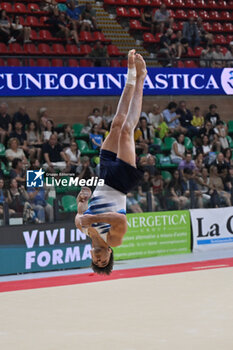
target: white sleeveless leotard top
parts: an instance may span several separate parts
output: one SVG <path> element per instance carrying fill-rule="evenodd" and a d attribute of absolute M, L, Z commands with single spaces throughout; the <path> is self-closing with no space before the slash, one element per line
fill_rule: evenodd
<path fill-rule="evenodd" d="M 109 212 L 115 212 L 119 213 L 126 214 L 126 195 L 119 191 L 105 184 L 104 186 L 97 186 L 93 193 L 88 205 L 88 209 L 83 214 L 89 214 L 93 215 L 98 214 Z M 107 234 L 112 226 L 107 223 L 95 223 L 91 226 L 96 229 L 102 239 L 107 240 Z"/>

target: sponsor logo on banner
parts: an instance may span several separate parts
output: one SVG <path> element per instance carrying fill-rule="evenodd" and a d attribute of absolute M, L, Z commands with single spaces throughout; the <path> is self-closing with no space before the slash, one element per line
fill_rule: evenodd
<path fill-rule="evenodd" d="M 169 212 L 157 212 L 147 213 L 127 214 L 128 229 L 127 233 L 124 237 L 122 245 L 114 249 L 114 256 L 116 260 L 131 259 L 165 255 L 187 253 L 191 252 L 191 241 L 190 218 L 189 211 L 173 211 Z"/>
<path fill-rule="evenodd" d="M 193 251 L 204 251 L 220 249 L 225 248 L 233 248 L 233 207 L 225 207 L 227 208 L 207 209 L 198 209 L 190 210 L 193 236 Z"/>
<path fill-rule="evenodd" d="M 0 231 L 0 275 L 21 273 L 28 272 L 45 271 L 62 269 L 86 267 L 91 265 L 91 239 L 74 226 L 72 222 L 62 223 L 47 224 L 33 225 L 12 226 L 6 229 L 3 227 Z"/>
<path fill-rule="evenodd" d="M 227 95 L 233 95 L 233 69 L 231 68 L 224 68 L 221 75 L 221 83 L 224 90 Z"/>
<path fill-rule="evenodd" d="M 60 248 L 58 244 L 64 244 L 65 240 L 65 235 L 69 235 L 69 240 L 77 242 L 86 241 L 87 236 L 78 229 L 73 229 L 67 232 L 64 227 L 59 229 L 47 230 L 41 230 L 35 229 L 31 231 L 23 231 L 23 236 L 27 247 L 31 251 L 26 252 L 25 259 L 25 269 L 30 270 L 36 267 L 42 268 L 50 266 L 55 266 L 67 264 L 86 260 L 91 258 L 90 250 L 92 249 L 90 244 L 85 245 L 82 254 L 79 246 L 68 246 Z M 36 241 L 39 241 L 39 250 L 36 246 Z M 55 241 L 59 241 L 57 245 L 55 245 Z"/>
<path fill-rule="evenodd" d="M 53 67 L 49 68 L 37 67 L 2 67 L 0 77 L 0 96 L 33 96 L 44 95 L 55 96 L 59 95 L 66 96 L 78 95 L 82 96 L 91 95 L 120 95 L 126 81 L 126 68 L 96 68 L 92 67 L 86 68 L 82 67 L 78 68 L 57 68 Z M 153 68 L 148 68 L 148 74 L 145 80 L 144 87 L 144 94 L 148 95 L 161 94 L 159 95 L 174 94 L 206 95 L 213 94 L 233 94 L 231 69 L 199 69 Z"/>

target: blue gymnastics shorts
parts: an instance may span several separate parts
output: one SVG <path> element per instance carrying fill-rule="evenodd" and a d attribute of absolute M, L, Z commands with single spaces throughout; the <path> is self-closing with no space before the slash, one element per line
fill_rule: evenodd
<path fill-rule="evenodd" d="M 136 188 L 143 176 L 143 171 L 125 162 L 117 157 L 116 153 L 106 150 L 100 150 L 100 178 L 104 180 L 106 185 L 107 185 L 125 194 Z"/>

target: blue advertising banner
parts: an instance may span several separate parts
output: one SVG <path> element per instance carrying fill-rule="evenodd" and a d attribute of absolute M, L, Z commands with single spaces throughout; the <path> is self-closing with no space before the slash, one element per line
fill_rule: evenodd
<path fill-rule="evenodd" d="M 1 67 L 0 74 L 0 96 L 83 96 L 120 95 L 125 84 L 126 76 L 126 68 L 72 68 L 20 67 Z M 148 74 L 145 80 L 144 89 L 144 95 L 233 95 L 233 68 L 215 69 L 184 69 L 162 68 L 148 68 Z"/>

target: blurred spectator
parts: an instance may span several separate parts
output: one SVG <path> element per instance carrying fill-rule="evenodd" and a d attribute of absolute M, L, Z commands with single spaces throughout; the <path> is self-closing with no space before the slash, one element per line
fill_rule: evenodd
<path fill-rule="evenodd" d="M 211 104 L 209 107 L 209 112 L 206 114 L 205 119 L 206 123 L 208 121 L 210 121 L 213 127 L 215 127 L 217 123 L 220 119 L 219 114 L 217 112 L 217 106 L 215 104 Z"/>
<path fill-rule="evenodd" d="M 22 160 L 24 164 L 25 167 L 26 165 L 27 167 L 28 163 L 27 159 L 22 148 L 19 147 L 19 142 L 17 138 L 10 138 L 8 142 L 8 148 L 6 151 L 6 157 L 8 161 L 10 166 L 11 166 L 12 162 L 15 158 L 18 158 Z"/>
<path fill-rule="evenodd" d="M 195 107 L 194 110 L 193 119 L 192 117 L 191 123 L 193 126 L 199 129 L 200 129 L 204 127 L 204 117 L 202 115 L 199 107 Z"/>
<path fill-rule="evenodd" d="M 160 113 L 160 108 L 157 104 L 153 104 L 152 111 L 148 113 L 149 118 L 149 122 L 153 128 L 155 132 L 159 131 L 159 127 L 160 125 L 163 121 L 163 115 L 161 111 Z"/>
<path fill-rule="evenodd" d="M 2 163 L 3 163 L 0 159 L 0 179 L 3 178 L 4 178 L 4 173 L 2 169 Z"/>
<path fill-rule="evenodd" d="M 44 160 L 43 168 L 47 171 L 54 173 L 56 169 L 63 171 L 69 172 L 70 168 L 70 163 L 69 159 L 65 153 L 63 152 L 62 147 L 58 144 L 56 135 L 52 134 L 50 137 L 49 141 L 43 144 L 42 147 L 42 153 Z"/>
<path fill-rule="evenodd" d="M 178 107 L 176 111 L 177 115 L 180 115 L 179 121 L 181 126 L 185 129 L 187 130 L 187 135 L 192 138 L 194 136 L 198 135 L 199 133 L 198 129 L 194 126 L 191 124 L 193 117 L 191 112 L 186 106 L 186 102 L 184 101 L 180 101 Z"/>
<path fill-rule="evenodd" d="M 182 38 L 178 44 L 177 47 L 177 55 L 176 59 L 179 60 L 180 58 L 187 57 L 188 55 L 188 50 L 189 46 L 188 41 L 186 38 Z"/>
<path fill-rule="evenodd" d="M 231 206 L 231 195 L 225 191 L 224 190 L 224 186 L 223 182 L 221 178 L 218 174 L 218 168 L 213 163 L 210 168 L 210 186 L 217 191 L 221 201 L 222 202 L 228 206 Z"/>
<path fill-rule="evenodd" d="M 126 197 L 126 203 L 127 211 L 131 212 L 132 213 L 139 213 L 143 212 L 143 211 L 140 206 L 138 202 L 134 196 L 135 195 L 131 192 L 129 192 Z"/>
<path fill-rule="evenodd" d="M 229 169 L 229 164 L 225 161 L 224 156 L 222 152 L 219 152 L 215 160 L 211 163 L 211 166 L 213 166 L 217 168 L 217 172 L 220 177 L 222 172 L 225 169 Z"/>
<path fill-rule="evenodd" d="M 68 147 L 65 151 L 66 154 L 69 160 L 71 167 L 71 171 L 72 173 L 76 173 L 76 170 L 79 165 L 80 167 L 80 159 L 81 153 L 79 149 L 78 148 L 77 144 L 74 140 L 72 141 L 71 142 L 70 147 Z"/>
<path fill-rule="evenodd" d="M 142 158 L 142 162 L 141 160 L 140 163 L 139 163 L 143 170 L 144 171 L 148 171 L 151 177 L 155 175 L 156 171 L 156 160 L 154 156 L 150 154 L 146 155 L 148 156 Z"/>
<path fill-rule="evenodd" d="M 161 4 L 160 8 L 155 12 L 153 20 L 154 24 L 156 27 L 156 31 L 163 33 L 166 26 L 167 27 L 172 27 L 174 20 L 170 15 L 170 13 L 167 9 L 165 4 Z"/>
<path fill-rule="evenodd" d="M 174 142 L 173 142 L 171 150 L 171 159 L 172 163 L 179 164 L 185 157 L 185 153 L 184 138 L 185 138 L 183 133 L 179 134 L 176 141 Z"/>
<path fill-rule="evenodd" d="M 48 193 L 44 188 L 34 188 L 32 187 L 27 189 L 29 199 L 31 206 L 35 212 L 38 220 L 39 220 L 39 223 L 45 223 L 45 219 L 47 218 L 48 223 L 52 223 L 54 220 L 54 213 L 53 206 L 46 202 L 46 198 Z"/>
<path fill-rule="evenodd" d="M 232 152 L 230 148 L 226 148 L 223 153 L 224 155 L 224 160 L 228 165 L 229 169 L 231 165 L 232 167 L 233 165 Z"/>
<path fill-rule="evenodd" d="M 172 44 L 172 40 L 173 30 L 170 28 L 168 28 L 165 33 L 165 34 L 162 35 L 160 39 L 160 49 L 158 53 L 159 57 L 160 58 L 164 57 L 164 60 L 160 63 L 164 66 L 171 66 L 172 64 L 171 60 L 174 58 L 176 53 Z"/>
<path fill-rule="evenodd" d="M 214 191 L 210 185 L 210 180 L 207 168 L 203 167 L 201 173 L 196 177 L 198 189 L 202 192 L 202 196 L 204 205 L 204 207 L 206 207 L 210 205 L 213 209 L 214 208 L 217 206 L 219 202 L 219 198 L 217 193 L 215 189 Z"/>
<path fill-rule="evenodd" d="M 90 135 L 89 135 L 92 148 L 92 149 L 96 150 L 97 149 L 99 150 L 103 142 L 103 134 L 102 136 L 99 132 L 98 125 L 96 124 L 95 123 L 92 127 Z"/>
<path fill-rule="evenodd" d="M 89 132 L 91 128 L 92 128 L 94 124 L 97 124 L 99 129 L 102 129 L 103 125 L 103 119 L 101 115 L 100 114 L 100 109 L 98 108 L 94 108 L 92 113 L 89 117 L 88 115 L 89 128 Z"/>
<path fill-rule="evenodd" d="M 12 162 L 12 167 L 10 170 L 10 178 L 13 179 L 15 178 L 16 179 L 19 186 L 21 185 L 25 185 L 26 180 L 26 176 L 25 167 L 22 160 L 18 158 L 14 158 Z"/>
<path fill-rule="evenodd" d="M 51 135 L 56 135 L 57 137 L 57 133 L 54 129 L 54 124 L 53 120 L 49 119 L 46 123 L 46 127 L 44 131 L 42 131 L 42 141 L 44 142 L 49 141 Z"/>
<path fill-rule="evenodd" d="M 221 50 L 221 46 L 220 45 L 216 45 L 215 50 L 213 53 L 213 67 L 217 68 L 221 68 L 224 67 L 224 56 Z"/>
<path fill-rule="evenodd" d="M 183 33 L 183 38 L 187 39 L 189 46 L 193 48 L 193 49 L 200 44 L 200 39 L 197 25 L 195 22 L 195 21 L 194 17 L 190 17 L 189 16 L 188 21 L 184 22 L 183 26 L 182 35 Z"/>
<path fill-rule="evenodd" d="M 194 160 L 192 160 L 192 155 L 190 151 L 187 151 L 185 155 L 185 157 L 179 164 L 178 169 L 180 172 L 182 177 L 183 175 L 184 177 L 184 169 L 188 169 L 192 171 L 192 173 L 196 172 L 196 165 Z"/>
<path fill-rule="evenodd" d="M 147 144 L 148 146 L 152 144 L 152 136 L 154 135 L 151 135 L 151 130 L 148 125 L 147 122 L 146 118 L 144 117 L 140 117 L 139 122 L 140 129 L 142 133 L 142 136 L 143 142 Z"/>
<path fill-rule="evenodd" d="M 147 123 L 149 123 L 149 118 L 146 112 L 144 111 L 142 111 L 140 117 L 142 117 L 146 118 Z"/>
<path fill-rule="evenodd" d="M 85 156 L 81 158 L 81 166 L 80 164 L 77 168 L 77 172 L 80 180 L 81 179 L 85 179 L 85 180 L 89 179 L 94 176 L 94 172 L 91 166 L 90 167 L 90 162 L 89 157 Z"/>
<path fill-rule="evenodd" d="M 109 104 L 104 104 L 103 107 L 102 111 L 103 125 L 105 129 L 108 129 L 113 119 L 114 115 L 112 112 L 112 106 Z"/>
<path fill-rule="evenodd" d="M 200 39 L 200 42 L 205 44 L 206 45 L 213 44 L 213 34 L 208 32 L 204 29 L 203 22 L 200 16 L 199 18 L 198 16 L 197 21 L 197 25 L 198 35 Z"/>
<path fill-rule="evenodd" d="M 66 14 L 69 20 L 72 21 L 77 21 L 77 22 L 79 21 L 81 12 L 79 7 L 77 5 L 77 8 L 74 0 L 71 0 L 66 2 L 67 9 L 66 10 Z"/>
<path fill-rule="evenodd" d="M 101 43 L 101 41 L 97 41 L 95 45 L 89 55 L 90 58 L 92 58 L 92 61 L 95 67 L 100 67 L 109 66 L 109 63 L 107 59 L 108 57 L 107 49 Z"/>
<path fill-rule="evenodd" d="M 226 135 L 227 137 L 228 130 L 226 125 L 220 119 L 216 124 L 216 125 L 214 129 L 215 134 L 219 137 L 219 140 L 221 144 L 221 147 L 223 150 L 228 148 L 229 146 L 229 144 Z"/>
<path fill-rule="evenodd" d="M 23 126 L 21 122 L 19 121 L 18 120 L 15 124 L 15 128 L 10 134 L 10 138 L 17 138 L 19 142 L 19 148 L 22 148 L 24 152 L 28 152 L 29 150 L 27 144 L 27 136 L 25 132 L 24 130 L 23 132 Z"/>
<path fill-rule="evenodd" d="M 23 215 L 23 217 L 24 223 L 29 222 L 39 222 L 37 221 L 35 213 L 31 207 L 30 203 L 29 202 L 29 197 L 23 185 L 22 185 L 18 187 L 17 180 L 15 179 L 11 179 L 10 182 L 10 187 L 8 191 L 7 192 L 9 208 L 13 210 L 14 210 L 15 213 Z"/>
<path fill-rule="evenodd" d="M 40 169 L 40 163 L 38 159 L 33 159 L 31 160 L 30 161 L 30 168 L 29 166 L 28 170 L 36 170 Z"/>
<path fill-rule="evenodd" d="M 41 1 L 41 5 L 40 7 L 42 11 L 50 12 L 51 16 L 52 15 L 58 16 L 59 13 L 58 4 L 56 1 L 57 0 L 43 0 Z M 66 5 L 62 4 L 64 7 L 65 5 L 65 9 L 67 8 Z M 59 5 L 61 5 L 60 3 Z"/>
<path fill-rule="evenodd" d="M 139 122 L 138 124 L 134 131 L 134 138 L 136 150 L 137 154 L 142 154 L 140 153 L 147 154 L 148 152 L 148 145 L 145 141 L 142 136 L 142 132 L 140 128 L 139 127 Z"/>
<path fill-rule="evenodd" d="M 0 142 L 4 144 L 6 140 L 7 136 L 9 136 L 12 130 L 11 118 L 9 114 L 8 113 L 8 107 L 7 103 L 3 102 L 0 105 Z"/>
<path fill-rule="evenodd" d="M 182 187 L 180 174 L 178 170 L 175 170 L 173 174 L 173 177 L 169 185 L 168 190 L 168 200 L 172 202 L 172 208 L 174 206 L 176 207 L 171 209 L 174 209 L 181 210 L 187 208 L 188 200 L 188 198 L 183 195 L 183 189 Z"/>
<path fill-rule="evenodd" d="M 207 48 L 202 51 L 200 57 L 200 66 L 203 67 L 211 67 L 213 66 L 214 54 L 214 48 L 213 44 L 208 44 Z"/>
<path fill-rule="evenodd" d="M 140 204 L 144 210 L 145 212 L 147 209 L 147 204 L 148 206 L 147 199 L 147 193 L 150 192 L 152 196 L 152 208 L 151 208 L 153 212 L 155 209 L 155 203 L 153 195 L 151 179 L 150 174 L 148 171 L 145 171 L 143 177 L 143 178 L 138 187 L 138 200 Z"/>
<path fill-rule="evenodd" d="M 221 144 L 219 138 L 220 137 L 216 134 L 214 134 L 213 137 L 212 144 L 212 148 L 213 152 L 220 152 L 221 150 Z"/>
<path fill-rule="evenodd" d="M 233 41 L 231 41 L 229 45 L 229 48 L 225 55 L 225 60 L 230 60 L 226 62 L 226 66 L 229 67 L 233 67 Z"/>
<path fill-rule="evenodd" d="M 25 131 L 25 128 L 29 125 L 30 121 L 30 118 L 26 111 L 26 107 L 24 106 L 20 106 L 18 111 L 13 115 L 12 122 L 12 126 L 14 130 L 15 126 L 15 123 L 19 121 L 20 122 L 22 123 L 22 130 Z"/>
<path fill-rule="evenodd" d="M 63 132 L 59 133 L 58 135 L 58 139 L 61 144 L 63 148 L 69 147 L 71 143 L 74 136 L 74 132 L 70 125 L 68 124 L 64 124 L 63 127 Z"/>
<path fill-rule="evenodd" d="M 231 197 L 231 205 L 233 205 L 233 166 L 230 166 L 229 171 L 226 175 L 224 179 L 224 182 L 225 190 L 230 193 Z"/>
<path fill-rule="evenodd" d="M 27 143 L 29 150 L 29 157 L 31 161 L 33 158 L 37 158 L 39 161 L 41 158 L 41 148 L 42 144 L 41 140 L 40 135 L 37 129 L 37 125 L 35 121 L 33 120 L 31 120 L 28 125 L 27 132 L 26 130 L 27 139 Z"/>
<path fill-rule="evenodd" d="M 5 188 L 5 183 L 3 178 L 0 178 L 0 215 L 2 216 L 4 212 L 3 207 L 4 203 L 8 203 L 8 194 L 6 189 Z M 15 210 L 9 208 L 9 215 L 12 216 L 15 212 Z"/>
<path fill-rule="evenodd" d="M 53 36 L 57 38 L 65 38 L 67 44 L 71 44 L 71 39 L 74 39 L 75 42 L 78 47 L 80 45 L 78 36 L 77 31 L 76 29 L 71 26 L 71 30 L 69 27 L 69 23 L 66 17 L 66 13 L 62 12 L 60 12 L 58 16 L 53 16 L 44 23 L 49 24 L 51 24 L 51 31 Z"/>
<path fill-rule="evenodd" d="M 190 168 L 184 168 L 183 173 L 183 177 L 181 181 L 182 188 L 184 196 L 187 197 L 190 201 L 191 208 L 203 208 L 203 202 L 202 193 L 198 188 L 197 184 L 194 178 L 193 177 L 193 170 Z"/>
<path fill-rule="evenodd" d="M 11 37 L 9 41 L 9 43 L 15 42 L 16 41 L 25 43 L 29 43 L 31 42 L 30 37 L 31 32 L 31 28 L 28 26 L 20 24 L 20 19 L 18 15 L 17 14 L 14 18 L 12 23 L 11 24 Z"/>
<path fill-rule="evenodd" d="M 200 175 L 202 172 L 202 170 L 205 166 L 203 153 L 198 153 L 196 157 L 194 162 L 195 162 L 196 175 Z"/>
<path fill-rule="evenodd" d="M 164 194 L 163 196 L 164 183 L 161 173 L 159 170 L 155 169 L 154 175 L 151 181 L 152 181 L 152 187 L 154 198 L 155 203 L 157 211 L 158 210 L 162 210 L 166 208 Z"/>
<path fill-rule="evenodd" d="M 5 42 L 3 43 L 8 43 L 8 42 L 10 39 L 10 22 L 7 15 L 5 10 L 2 9 L 0 12 L 0 35 L 1 41 Z"/>
<path fill-rule="evenodd" d="M 186 133 L 187 130 L 180 125 L 180 121 L 179 120 L 181 116 L 176 113 L 177 104 L 174 102 L 170 102 L 167 107 L 162 113 L 163 113 L 164 120 L 168 126 L 169 130 L 172 134 L 176 132 L 177 133 Z"/>
<path fill-rule="evenodd" d="M 212 151 L 212 146 L 207 135 L 204 135 L 202 139 L 202 143 L 200 151 L 202 152 L 204 159 L 205 164 L 207 165 L 211 163 L 210 151 L 211 153 Z"/>
<path fill-rule="evenodd" d="M 50 119 L 48 114 L 47 109 L 46 107 L 41 107 L 38 112 L 38 116 L 39 120 L 38 121 L 39 129 L 41 132 L 45 130 L 46 129 L 47 121 Z"/>
<path fill-rule="evenodd" d="M 214 134 L 214 131 L 213 126 L 211 122 L 211 121 L 206 120 L 208 121 L 205 121 L 205 123 L 204 127 L 200 129 L 199 133 L 201 137 L 206 136 L 208 137 L 210 142 L 213 140 L 215 132 Z"/>
<path fill-rule="evenodd" d="M 98 30 L 96 19 L 96 13 L 92 6 L 93 5 L 89 2 L 87 2 L 83 11 L 81 15 L 80 23 L 81 25 L 81 31 L 89 31 L 93 30 L 94 31 Z"/>
<path fill-rule="evenodd" d="M 142 10 L 141 13 L 141 22 L 143 26 L 148 27 L 152 34 L 154 33 L 154 28 L 153 17 L 152 12 L 150 7 L 145 7 L 143 12 Z"/>

